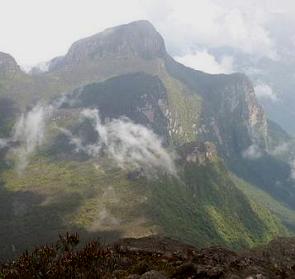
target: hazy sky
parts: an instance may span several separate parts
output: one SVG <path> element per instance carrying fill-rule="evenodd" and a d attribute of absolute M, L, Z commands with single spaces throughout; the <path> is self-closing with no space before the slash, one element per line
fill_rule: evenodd
<path fill-rule="evenodd" d="M 272 59 L 280 59 L 282 50 L 281 44 L 284 44 L 284 51 L 293 50 L 295 45 L 295 0 L 166 0 L 110 0 L 106 1 L 98 0 L 0 0 L 1 7 L 0 26 L 1 39 L 0 44 L 0 51 L 11 53 L 21 65 L 29 65 L 48 60 L 56 56 L 65 54 L 70 45 L 76 40 L 103 30 L 108 27 L 140 19 L 147 19 L 151 21 L 165 38 L 169 52 L 179 60 L 196 68 L 204 68 L 211 72 L 231 72 L 232 64 L 231 57 L 222 57 L 219 61 L 210 53 L 209 48 L 230 47 L 255 56 L 265 56 Z"/>

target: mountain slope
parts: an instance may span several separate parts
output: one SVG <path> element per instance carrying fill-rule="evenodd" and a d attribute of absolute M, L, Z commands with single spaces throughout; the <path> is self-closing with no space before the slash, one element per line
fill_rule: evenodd
<path fill-rule="evenodd" d="M 252 85 L 246 77 L 238 74 L 228 75 L 210 75 L 187 68 L 176 62 L 167 54 L 163 39 L 149 22 L 139 21 L 106 30 L 96 35 L 79 41 L 73 44 L 66 56 L 53 60 L 46 75 L 58 79 L 62 83 L 75 87 L 95 81 L 104 80 L 111 77 L 128 73 L 144 72 L 159 77 L 166 88 L 170 115 L 169 119 L 170 131 L 176 142 L 182 143 L 191 141 L 196 139 L 198 134 L 203 138 L 213 138 L 218 143 L 227 149 L 239 144 L 238 140 L 245 138 L 238 151 L 249 146 L 254 141 L 263 147 L 267 147 L 267 125 L 265 116 L 261 108 L 256 101 Z M 232 123 L 224 124 L 231 119 L 243 121 L 240 123 Z M 205 125 L 211 135 L 206 131 L 202 131 L 202 125 Z M 235 128 L 241 130 L 235 132 Z"/>
<path fill-rule="evenodd" d="M 55 96 L 57 92 L 72 90 L 82 85 L 107 79 L 111 77 L 129 73 L 143 72 L 158 76 L 166 87 L 169 109 L 169 130 L 176 142 L 182 143 L 195 140 L 200 133 L 202 137 L 209 137 L 207 132 L 202 131 L 202 125 L 206 125 L 206 129 L 210 129 L 209 133 L 214 134 L 215 141 L 220 141 L 224 137 L 251 137 L 245 140 L 244 146 L 256 138 L 262 146 L 266 145 L 266 129 L 265 116 L 255 99 L 253 89 L 247 78 L 241 75 L 211 75 L 189 69 L 174 61 L 166 52 L 164 41 L 148 21 L 139 21 L 105 30 L 101 33 L 79 41 L 73 44 L 66 56 L 51 61 L 48 72 L 32 78 L 47 79 L 51 88 L 44 90 Z M 228 127 L 221 127 L 223 123 L 231 118 L 238 119 L 246 123 L 229 123 Z M 231 135 L 233 129 L 240 124 L 243 131 L 238 131 Z M 221 107 L 217 108 L 221 100 L 225 103 Z M 230 140 L 226 139 L 221 143 L 224 145 Z M 229 109 L 228 115 L 221 114 Z M 233 144 L 229 142 L 229 147 Z M 238 114 L 241 110 L 242 115 Z"/>
<path fill-rule="evenodd" d="M 1 221 L 6 229 L 1 232 L 2 250 L 5 256 L 20 252 L 26 245 L 31 246 L 51 239 L 56 231 L 77 230 L 88 236 L 96 234 L 112 238 L 120 236 L 143 236 L 153 234 L 164 234 L 202 246 L 212 243 L 222 244 L 236 248 L 252 246 L 269 241 L 275 236 L 288 234 L 287 229 L 271 210 L 240 190 L 239 181 L 232 178 L 228 169 L 272 194 L 274 198 L 290 204 L 293 200 L 291 183 L 285 184 L 286 180 L 282 180 L 280 195 L 276 192 L 274 184 L 268 184 L 267 174 L 274 171 L 277 161 L 268 153 L 270 138 L 268 123 L 263 111 L 256 101 L 253 88 L 247 77 L 241 74 L 225 75 L 211 75 L 187 68 L 173 60 L 166 52 L 164 41 L 151 24 L 145 21 L 139 21 L 110 29 L 74 43 L 67 54 L 51 61 L 48 72 L 29 76 L 20 72 L 21 79 L 2 78 L 12 86 L 5 89 L 2 96 L 9 97 L 14 87 L 21 88 L 13 93 L 13 104 L 20 104 L 10 120 L 5 121 L 0 128 L 11 132 L 14 120 L 26 106 L 31 105 L 38 100 L 49 103 L 51 112 L 41 126 L 46 132 L 46 139 L 40 145 L 38 136 L 35 150 L 27 158 L 28 167 L 19 173 L 15 172 L 19 159 L 17 146 L 27 151 L 31 139 L 14 141 L 3 152 L 3 159 L 6 163 L 0 173 L 3 197 Z M 266 154 L 265 167 L 257 175 L 255 163 L 242 157 L 244 152 L 252 145 Z M 284 162 L 283 168 L 285 172 L 279 172 L 278 179 L 285 177 L 289 170 Z M 26 89 L 29 98 L 22 98 L 22 91 Z M 24 114 L 21 123 L 31 118 Z M 38 239 L 29 238 L 31 234 L 39 235 Z M 23 238 L 30 239 L 30 243 L 23 242 Z M 25 79 L 30 86 L 25 87 Z"/>
<path fill-rule="evenodd" d="M 49 241 L 56 237 L 57 232 L 68 231 L 78 231 L 87 237 L 96 235 L 101 236 L 104 240 L 115 239 L 119 237 L 137 237 L 155 234 L 165 235 L 204 247 L 210 244 L 221 244 L 238 249 L 264 243 L 279 235 L 286 235 L 286 230 L 277 218 L 259 203 L 247 198 L 237 187 L 228 174 L 221 162 L 215 161 L 209 162 L 202 166 L 195 163 L 186 163 L 180 170 L 180 180 L 172 177 L 161 176 L 154 180 L 149 180 L 132 172 L 127 172 L 114 168 L 107 160 L 77 162 L 68 160 L 56 162 L 40 157 L 36 157 L 27 169 L 24 175 L 17 177 L 13 170 L 7 171 L 2 176 L 3 181 L 6 185 L 2 195 L 1 210 L 1 223 L 4 227 L 1 231 L 1 253 L 2 257 L 21 252 L 25 249 L 34 245 Z M 31 239 L 31 235 L 39 236 Z"/>
<path fill-rule="evenodd" d="M 51 240 L 56 231 L 77 230 L 88 237 L 95 232 L 112 240 L 120 236 L 129 236 L 136 237 L 153 234 L 163 234 L 201 246 L 205 246 L 214 243 L 237 248 L 252 246 L 269 241 L 277 235 L 285 235 L 287 231 L 277 218 L 267 209 L 247 197 L 238 189 L 215 150 L 214 144 L 194 142 L 179 148 L 177 161 L 178 177 L 163 173 L 152 173 L 152 178 L 147 178 L 142 172 L 141 168 L 120 169 L 107 154 L 94 157 L 75 151 L 75 147 L 66 135 L 56 131 L 56 127 L 63 127 L 72 131 L 72 134 L 83 135 L 86 141 L 93 142 L 93 130 L 83 122 L 77 121 L 79 111 L 96 108 L 100 110 L 102 121 L 126 115 L 136 123 L 149 127 L 162 136 L 167 145 L 171 145 L 165 112 L 165 105 L 167 98 L 165 88 L 159 78 L 141 73 L 116 77 L 103 82 L 89 85 L 72 93 L 69 97 L 71 103 L 66 103 L 52 116 L 49 125 L 49 140 L 39 151 L 21 175 L 17 176 L 13 167 L 3 171 L 1 176 L 5 191 L 2 207 L 3 214 L 1 221 L 5 228 L 1 234 L 3 254 L 10 255 L 12 246 L 15 252 L 20 252 L 28 246 Z M 23 237 L 38 233 L 38 239 L 30 239 L 30 242 L 24 242 Z"/>

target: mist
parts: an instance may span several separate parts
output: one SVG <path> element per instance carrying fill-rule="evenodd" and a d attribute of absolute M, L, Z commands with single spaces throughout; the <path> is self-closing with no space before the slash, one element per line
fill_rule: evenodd
<path fill-rule="evenodd" d="M 246 149 L 242 152 L 242 157 L 249 160 L 255 160 L 261 158 L 262 154 L 263 155 L 261 150 L 258 145 L 254 144 L 251 145 Z"/>
<path fill-rule="evenodd" d="M 14 129 L 14 133 L 12 137 L 12 141 L 18 143 L 17 147 L 13 149 L 16 156 L 16 168 L 19 173 L 23 171 L 27 166 L 29 162 L 29 158 L 33 155 L 36 149 L 42 145 L 45 139 L 46 127 L 46 122 L 48 118 L 52 111 L 52 107 L 39 104 L 37 104 L 33 109 L 26 113 L 22 114 L 16 123 Z"/>
<path fill-rule="evenodd" d="M 158 169 L 172 175 L 176 175 L 176 170 L 173 158 L 173 154 L 171 154 L 163 148 L 161 140 L 153 131 L 141 125 L 133 123 L 130 119 L 126 118 L 115 119 L 105 124 L 102 123 L 97 109 L 86 109 L 81 112 L 81 121 L 85 120 L 89 120 L 98 137 L 96 142 L 92 144 L 83 144 L 81 139 L 70 132 L 70 131 L 63 129 L 62 130 L 69 138 L 71 143 L 76 147 L 76 151 L 82 151 L 89 155 L 96 158 L 101 156 L 102 152 L 115 161 L 118 166 L 123 169 L 142 169 L 145 174 L 154 174 Z"/>
<path fill-rule="evenodd" d="M 81 112 L 80 119 L 82 121 L 89 120 L 92 126 L 97 135 L 97 142 L 86 145 L 79 136 L 75 135 L 69 130 L 62 127 L 57 128 L 69 138 L 70 144 L 74 145 L 76 152 L 83 152 L 92 157 L 97 158 L 101 156 L 102 151 L 118 165 L 121 169 L 141 169 L 145 175 L 153 175 L 159 170 L 176 176 L 176 168 L 174 162 L 174 155 L 163 148 L 161 140 L 153 131 L 141 125 L 133 123 L 130 119 L 123 117 L 119 119 L 115 119 L 107 123 L 103 124 L 101 120 L 97 109 L 85 109 Z M 38 104 L 29 111 L 21 114 L 14 127 L 12 137 L 8 139 L 0 139 L 0 148 L 10 146 L 15 157 L 15 169 L 20 174 L 25 170 L 29 163 L 30 159 L 34 154 L 46 141 L 46 137 L 48 122 L 50 117 L 57 107 L 64 102 L 64 97 L 53 105 L 46 105 Z M 12 148 L 12 143 L 17 146 Z"/>
<path fill-rule="evenodd" d="M 4 148 L 8 146 L 8 140 L 6 139 L 0 138 L 0 149 Z"/>

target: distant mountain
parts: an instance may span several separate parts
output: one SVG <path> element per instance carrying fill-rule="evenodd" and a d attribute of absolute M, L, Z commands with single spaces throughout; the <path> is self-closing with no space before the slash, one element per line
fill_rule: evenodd
<path fill-rule="evenodd" d="M 0 75 L 1 79 L 10 78 L 12 78 L 16 73 L 20 71 L 20 69 L 13 57 L 8 54 L 0 52 L 0 68 L 1 70 Z"/>
<path fill-rule="evenodd" d="M 139 57 L 145 59 L 149 59 L 162 58 L 167 55 L 163 39 L 151 24 L 147 21 L 137 21 L 130 24 L 123 25 L 107 29 L 103 32 L 76 42 L 72 45 L 66 55 L 53 60 L 49 68 L 50 71 L 57 71 L 66 68 L 70 69 L 76 66 L 105 59 L 109 57 L 112 59 L 117 58 Z"/>
<path fill-rule="evenodd" d="M 0 151 L 3 163 L 1 167 L 0 221 L 4 228 L 0 233 L 2 256 L 18 253 L 24 249 L 53 238 L 57 231 L 76 230 L 87 236 L 100 235 L 109 240 L 123 236 L 139 237 L 154 234 L 163 234 L 201 246 L 215 243 L 237 248 L 253 246 L 266 242 L 279 235 L 287 235 L 294 232 L 295 216 L 294 208 L 295 192 L 291 176 L 291 168 L 286 159 L 279 158 L 271 153 L 284 142 L 293 140 L 281 128 L 267 120 L 263 110 L 256 100 L 253 86 L 244 74 L 220 75 L 211 75 L 185 67 L 173 60 L 166 51 L 164 40 L 148 21 L 138 21 L 108 29 L 98 34 L 74 43 L 66 55 L 52 60 L 48 65 L 48 71 L 29 75 L 22 72 L 17 65 L 0 67 L 5 74 L 0 80 L 0 97 L 11 102 L 9 120 L 0 122 L 1 137 L 8 142 Z M 19 159 L 25 167 L 18 172 Z M 10 68 L 15 69 L 17 74 L 12 77 Z"/>
<path fill-rule="evenodd" d="M 294 76 L 295 59 L 294 54 L 291 50 L 293 48 L 285 49 L 280 43 L 278 58 L 276 59 L 272 59 L 264 57 L 253 57 L 253 55 L 247 54 L 232 48 L 213 48 L 209 50 L 215 57 L 220 58 L 225 56 L 229 56 L 233 58 L 235 70 L 243 72 L 247 74 L 257 88 L 257 95 L 268 117 L 272 120 L 276 122 L 286 130 L 290 134 L 294 135 L 295 131 L 295 126 L 292 120 L 294 117 L 294 110 L 293 108 L 295 103 L 294 90 L 295 85 Z"/>

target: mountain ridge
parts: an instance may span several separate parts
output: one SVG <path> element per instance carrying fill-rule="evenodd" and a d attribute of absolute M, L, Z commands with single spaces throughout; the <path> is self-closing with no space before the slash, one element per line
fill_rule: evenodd
<path fill-rule="evenodd" d="M 166 55 L 166 50 L 163 38 L 157 32 L 153 25 L 147 21 L 138 21 L 110 28 L 89 37 L 79 40 L 72 44 L 67 53 L 63 58 L 59 58 L 57 63 L 54 63 L 54 66 L 49 66 L 49 71 L 57 70 L 64 65 L 78 64 L 80 62 L 84 59 L 94 59 L 112 55 L 127 57 L 130 55 L 137 55 L 147 59 L 158 57 L 162 57 Z"/>
<path fill-rule="evenodd" d="M 80 228 L 87 236 L 90 232 L 105 233 L 115 236 L 140 236 L 161 233 L 204 246 L 214 242 L 236 248 L 252 246 L 267 242 L 277 235 L 286 235 L 293 231 L 283 224 L 279 216 L 247 195 L 235 185 L 240 181 L 232 179 L 231 172 L 269 193 L 286 207 L 292 203 L 292 190 L 282 177 L 280 188 L 290 199 L 273 191 L 277 185 L 264 181 L 267 173 L 261 168 L 262 182 L 251 178 L 256 172 L 254 161 L 243 157 L 248 148 L 256 150 L 273 173 L 276 160 L 268 154 L 269 132 L 266 116 L 256 100 L 253 88 L 248 78 L 243 74 L 221 75 L 211 75 L 185 67 L 177 62 L 166 53 L 164 41 L 150 23 L 140 21 L 115 28 L 74 43 L 66 56 L 55 59 L 50 71 L 33 75 L 24 75 L 21 80 L 14 80 L 13 88 L 22 88 L 18 91 L 9 89 L 0 93 L 7 97 L 13 92 L 16 104 L 19 99 L 25 103 L 16 114 L 15 118 L 33 104 L 41 101 L 55 108 L 44 126 L 47 132 L 46 140 L 42 142 L 31 156 L 24 173 L 17 177 L 14 166 L 18 163 L 14 152 L 5 151 L 3 157 L 7 162 L 0 173 L 2 189 L 6 197 L 3 201 L 3 212 L 9 212 L 10 220 L 5 213 L 0 217 L 7 228 L 1 235 L 4 253 L 11 254 L 10 245 L 16 245 L 18 252 L 25 248 L 20 234 L 39 234 L 43 239 L 50 238 L 56 228 L 63 230 Z M 153 144 L 147 138 L 153 133 L 152 139 L 162 143 L 156 146 L 156 150 L 174 150 L 181 157 L 174 158 L 179 178 L 164 172 L 153 172 L 152 179 L 145 176 L 145 165 L 127 165 L 125 149 L 120 149 L 125 141 L 142 139 L 139 131 L 145 131 L 145 137 L 137 146 L 140 152 L 135 154 L 138 161 Z M 119 125 L 124 125 L 125 132 L 131 127 L 131 132 L 120 137 Z M 117 158 L 114 151 L 123 151 L 123 166 L 116 164 L 117 159 L 122 160 L 122 152 Z M 28 92 L 26 101 L 22 95 L 26 88 Z M 53 211 L 56 215 L 52 223 L 46 221 L 52 218 Z M 127 149 L 129 158 L 134 150 Z M 148 148 L 142 149 L 144 143 L 148 143 Z M 18 207 L 25 208 L 21 215 Z M 23 218 L 29 221 L 27 225 L 22 222 Z M 34 215 L 40 211 L 39 219 Z M 148 34 L 142 39 L 142 32 Z M 284 163 L 286 174 L 288 164 Z M 119 136 L 112 141 L 111 136 Z"/>
<path fill-rule="evenodd" d="M 37 274 L 51 278 L 61 277 L 66 278 L 76 276 L 83 277 L 124 278 L 133 278 L 140 279 L 155 278 L 159 279 L 195 277 L 207 279 L 212 279 L 220 277 L 229 278 L 294 278 L 294 238 L 280 238 L 272 241 L 267 245 L 254 249 L 236 252 L 219 246 L 203 248 L 195 247 L 169 238 L 153 236 L 136 239 L 130 238 L 122 239 L 110 244 L 101 243 L 96 239 L 81 245 L 80 235 L 68 233 L 60 236 L 56 243 L 39 247 L 30 253 L 25 253 L 12 262 L 7 261 L 0 266 L 0 272 L 5 277 L 32 277 Z"/>

